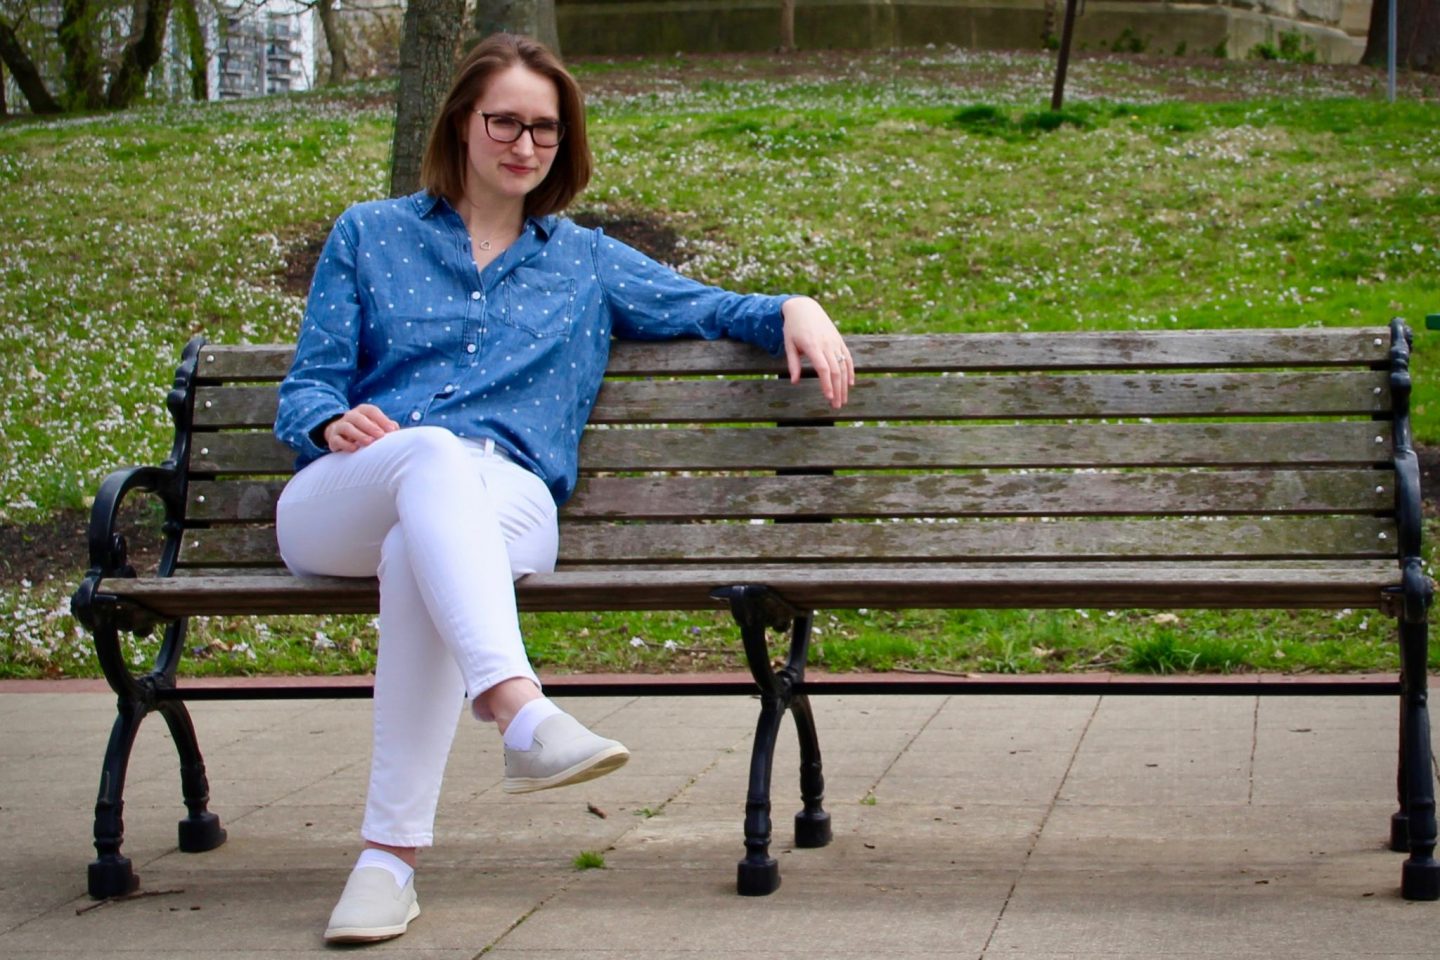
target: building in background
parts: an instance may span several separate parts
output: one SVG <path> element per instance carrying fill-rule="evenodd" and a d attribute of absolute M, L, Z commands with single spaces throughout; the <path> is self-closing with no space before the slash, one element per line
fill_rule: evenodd
<path fill-rule="evenodd" d="M 207 59 L 207 99 L 227 99 L 266 95 L 308 89 L 315 84 L 318 33 L 314 9 L 295 0 L 196 0 Z M 63 60 L 55 34 L 62 15 L 62 0 L 27 0 L 21 40 L 51 93 L 58 97 L 63 91 L 61 72 Z M 148 95 L 154 99 L 191 99 L 189 36 L 178 12 L 172 9 L 165 36 L 165 53 L 148 76 Z M 115 60 L 129 38 L 133 17 L 130 4 L 115 2 L 97 7 L 99 55 L 108 60 Z M 6 104 L 10 110 L 23 109 L 25 101 L 8 70 L 4 74 Z"/>
<path fill-rule="evenodd" d="M 263 3 L 220 4 L 207 23 L 206 47 L 211 53 L 209 68 L 209 98 L 213 100 L 258 96 L 308 89 L 314 85 L 316 33 L 313 10 L 292 0 L 267 0 Z"/>

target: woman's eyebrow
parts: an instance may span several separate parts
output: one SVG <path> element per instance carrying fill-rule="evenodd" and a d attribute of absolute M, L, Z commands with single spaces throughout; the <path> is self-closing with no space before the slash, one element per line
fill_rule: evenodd
<path fill-rule="evenodd" d="M 520 113 L 515 111 L 501 109 L 499 110 L 483 110 L 483 112 L 493 116 L 503 116 L 511 119 L 520 120 L 531 123 L 542 122 L 560 122 L 559 116 L 550 115 L 541 115 L 532 120 L 524 121 Z"/>

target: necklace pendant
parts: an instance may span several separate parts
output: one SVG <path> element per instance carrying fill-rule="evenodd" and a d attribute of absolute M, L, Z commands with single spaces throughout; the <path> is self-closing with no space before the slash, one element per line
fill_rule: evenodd
<path fill-rule="evenodd" d="M 491 242 L 488 240 L 480 241 L 479 248 L 484 251 L 487 251 L 491 249 Z"/>

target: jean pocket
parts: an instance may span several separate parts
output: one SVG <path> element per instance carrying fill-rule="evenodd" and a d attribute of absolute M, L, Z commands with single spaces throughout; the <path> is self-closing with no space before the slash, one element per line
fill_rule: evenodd
<path fill-rule="evenodd" d="M 513 271 L 505 280 L 506 298 L 504 323 L 541 338 L 564 337 L 570 330 L 576 285 L 574 279 L 535 269 L 522 267 Z"/>

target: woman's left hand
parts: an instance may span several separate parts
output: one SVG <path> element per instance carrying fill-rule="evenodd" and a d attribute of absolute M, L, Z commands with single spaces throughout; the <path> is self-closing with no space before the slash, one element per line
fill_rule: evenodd
<path fill-rule="evenodd" d="M 782 309 L 785 352 L 792 383 L 798 383 L 801 377 L 801 357 L 808 358 L 816 373 L 824 397 L 835 410 L 847 403 L 849 388 L 855 385 L 854 364 L 848 348 L 836 327 L 819 303 L 808 297 L 793 297 L 784 302 Z"/>

